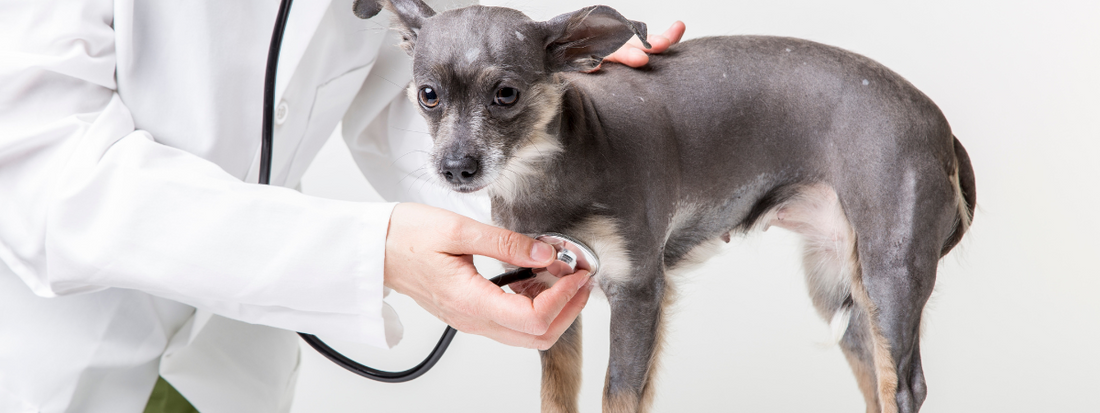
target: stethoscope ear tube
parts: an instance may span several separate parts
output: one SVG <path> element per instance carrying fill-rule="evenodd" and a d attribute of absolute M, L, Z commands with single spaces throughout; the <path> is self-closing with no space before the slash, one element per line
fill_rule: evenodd
<path fill-rule="evenodd" d="M 264 87 L 261 152 L 258 184 L 270 184 L 273 134 L 273 113 L 276 75 L 282 40 L 289 12 L 292 4 L 292 0 L 282 0 L 279 9 L 272 34 L 266 68 Z"/>

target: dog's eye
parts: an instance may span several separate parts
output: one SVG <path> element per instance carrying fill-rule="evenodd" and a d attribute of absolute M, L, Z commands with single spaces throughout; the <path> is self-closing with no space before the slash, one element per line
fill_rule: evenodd
<path fill-rule="evenodd" d="M 518 99 L 519 92 L 515 88 L 507 87 L 502 87 L 497 89 L 494 100 L 494 104 L 502 106 L 509 106 L 515 103 Z"/>
<path fill-rule="evenodd" d="M 439 100 L 437 95 L 435 91 L 430 87 L 425 86 L 420 89 L 419 94 L 419 100 L 421 104 L 426 108 L 434 108 L 439 104 Z"/>

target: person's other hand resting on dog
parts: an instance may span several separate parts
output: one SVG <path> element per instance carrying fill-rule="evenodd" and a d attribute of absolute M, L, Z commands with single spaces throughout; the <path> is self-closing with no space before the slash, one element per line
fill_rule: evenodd
<path fill-rule="evenodd" d="M 544 267 L 554 260 L 554 247 L 521 234 L 481 223 L 448 211 L 419 204 L 403 203 L 393 209 L 386 244 L 385 269 L 385 285 L 412 298 L 422 307 L 443 321 L 460 331 L 482 335 L 507 345 L 543 349 L 549 348 L 576 318 L 587 302 L 590 291 L 588 272 L 581 270 L 558 281 L 555 285 L 533 298 L 518 294 L 508 294 L 481 276 L 473 265 L 472 255 L 483 255 L 518 266 L 535 268 Z M 652 48 L 646 50 L 636 38 L 603 60 L 640 68 L 649 62 L 647 53 L 661 53 L 680 40 L 685 30 L 684 23 L 677 21 L 664 34 L 647 36 Z"/>

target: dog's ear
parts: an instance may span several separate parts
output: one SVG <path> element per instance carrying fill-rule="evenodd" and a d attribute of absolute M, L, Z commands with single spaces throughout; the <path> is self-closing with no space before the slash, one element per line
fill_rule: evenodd
<path fill-rule="evenodd" d="M 388 0 L 387 7 L 396 17 L 393 23 L 394 28 L 402 34 L 402 42 L 399 46 L 412 56 L 419 30 L 427 20 L 437 13 L 421 0 Z M 380 1 L 385 0 L 356 0 L 359 2 Z"/>
<path fill-rule="evenodd" d="M 586 71 L 595 69 L 601 62 L 603 58 L 614 52 L 631 38 L 636 35 L 648 49 L 650 46 L 646 40 L 647 29 L 644 23 L 627 19 L 615 10 L 609 7 L 600 5 L 587 7 L 574 12 L 561 15 L 542 23 L 546 31 L 546 48 L 548 67 L 550 71 Z"/>
<path fill-rule="evenodd" d="M 355 0 L 353 4 L 353 13 L 361 19 L 368 19 L 373 17 L 381 11 L 383 7 L 383 0 Z"/>

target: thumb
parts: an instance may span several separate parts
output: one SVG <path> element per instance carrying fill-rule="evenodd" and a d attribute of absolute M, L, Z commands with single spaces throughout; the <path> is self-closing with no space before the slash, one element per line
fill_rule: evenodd
<path fill-rule="evenodd" d="M 456 246 L 456 251 L 450 251 L 451 253 L 487 256 L 520 267 L 539 268 L 544 267 L 553 262 L 555 250 L 551 245 L 512 231 L 470 220 L 465 226 L 459 238 L 460 242 Z"/>

